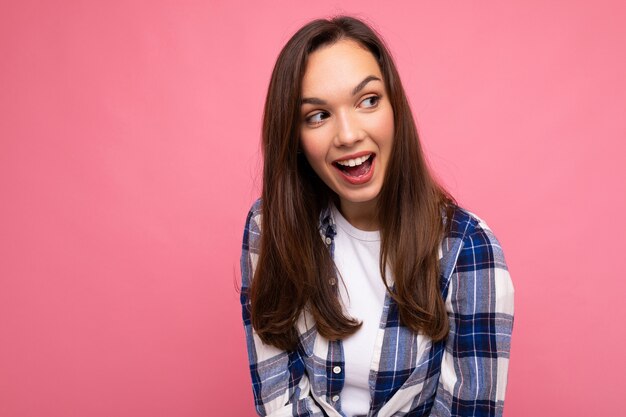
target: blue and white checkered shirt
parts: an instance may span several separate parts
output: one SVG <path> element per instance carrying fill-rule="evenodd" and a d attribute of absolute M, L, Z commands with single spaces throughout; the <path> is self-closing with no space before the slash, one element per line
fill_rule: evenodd
<path fill-rule="evenodd" d="M 504 402 L 513 318 L 514 291 L 500 244 L 486 224 L 476 215 L 457 207 L 452 218 L 451 230 L 442 241 L 440 250 L 441 290 L 449 317 L 450 331 L 446 340 L 434 343 L 427 337 L 400 325 L 397 304 L 387 294 L 374 350 L 369 379 L 371 398 L 369 417 L 405 416 L 501 416 Z M 297 351 L 286 352 L 265 344 L 259 339 L 251 324 L 248 292 L 258 258 L 261 228 L 261 203 L 259 199 L 251 208 L 245 225 L 241 263 L 242 279 L 241 300 L 256 410 L 260 416 L 346 416 L 341 411 L 341 393 L 344 381 L 344 361 L 341 341 L 329 341 L 317 333 L 311 316 L 304 312 L 298 321 L 299 347 Z M 329 209 L 320 216 L 320 233 L 332 251 L 336 229 Z"/>

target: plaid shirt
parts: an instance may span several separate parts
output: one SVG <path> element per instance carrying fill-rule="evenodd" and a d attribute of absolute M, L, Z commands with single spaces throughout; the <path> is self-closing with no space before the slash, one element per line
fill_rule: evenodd
<path fill-rule="evenodd" d="M 397 304 L 387 293 L 374 351 L 369 380 L 371 399 L 369 417 L 401 416 L 502 416 L 505 393 L 513 318 L 513 287 L 499 242 L 485 223 L 475 215 L 458 207 L 452 218 L 451 230 L 442 241 L 439 253 L 441 269 L 441 292 L 448 312 L 450 331 L 447 339 L 434 343 L 426 336 L 414 333 L 400 324 Z M 305 310 L 296 324 L 300 337 L 297 351 L 286 352 L 265 344 L 259 339 L 251 324 L 248 292 L 257 262 L 260 242 L 261 204 L 258 199 L 248 214 L 244 232 L 241 262 L 242 277 L 241 300 L 256 410 L 260 416 L 345 416 L 341 411 L 341 393 L 344 381 L 343 352 L 341 341 L 329 341 L 317 333 L 311 317 Z M 336 230 L 329 209 L 320 215 L 320 232 L 332 254 Z"/>

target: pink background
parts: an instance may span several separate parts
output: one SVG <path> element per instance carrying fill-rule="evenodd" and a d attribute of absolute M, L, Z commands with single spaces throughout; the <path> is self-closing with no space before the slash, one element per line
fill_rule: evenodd
<path fill-rule="evenodd" d="M 487 221 L 503 244 L 516 289 L 516 317 L 505 413 L 506 417 L 615 415 L 622 407 L 626 308 L 623 274 L 626 159 L 626 12 L 620 1 L 406 2 L 390 5 L 379 0 L 295 2 L 183 1 L 44 2 L 3 0 L 0 11 L 0 416 L 254 416 L 237 290 L 241 234 L 247 209 L 259 192 L 261 110 L 272 65 L 280 48 L 295 30 L 310 19 L 345 12 L 371 20 L 386 39 L 397 60 L 433 168 L 461 203 Z"/>

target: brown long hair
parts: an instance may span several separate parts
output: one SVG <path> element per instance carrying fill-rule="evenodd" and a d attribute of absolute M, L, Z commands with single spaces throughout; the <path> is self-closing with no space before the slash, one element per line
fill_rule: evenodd
<path fill-rule="evenodd" d="M 345 39 L 354 40 L 369 50 L 379 64 L 394 113 L 394 140 L 390 159 L 378 201 L 377 213 L 381 231 L 380 271 L 386 286 L 385 265 L 390 264 L 395 285 L 387 289 L 398 305 L 401 324 L 416 332 L 420 331 L 437 341 L 445 338 L 448 332 L 448 320 L 439 285 L 438 247 L 445 233 L 442 215 L 445 211 L 449 218 L 456 202 L 431 176 L 422 151 L 412 114 L 394 62 L 380 37 L 364 22 L 348 16 L 340 16 L 327 20 L 315 20 L 302 27 L 287 43 L 279 55 L 272 74 L 264 109 L 262 145 L 264 155 L 260 254 L 250 292 L 252 325 L 264 342 L 285 350 L 295 350 L 298 340 L 295 322 L 305 308 L 310 312 L 321 335 L 330 340 L 341 339 L 355 332 L 362 324 L 344 314 L 335 287 L 328 282 L 337 274 L 333 260 L 319 233 L 319 215 L 337 197 L 315 174 L 303 155 L 298 152 L 300 124 L 301 86 L 309 54 L 321 47 Z"/>

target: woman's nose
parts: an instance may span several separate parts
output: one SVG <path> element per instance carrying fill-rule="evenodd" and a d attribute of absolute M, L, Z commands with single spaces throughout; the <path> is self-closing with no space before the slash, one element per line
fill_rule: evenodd
<path fill-rule="evenodd" d="M 363 134 L 356 115 L 352 114 L 348 111 L 346 111 L 337 113 L 337 130 L 335 140 L 337 146 L 350 146 L 362 139 Z"/>

